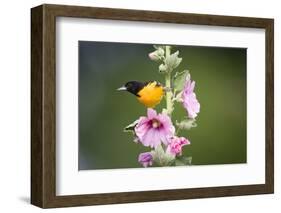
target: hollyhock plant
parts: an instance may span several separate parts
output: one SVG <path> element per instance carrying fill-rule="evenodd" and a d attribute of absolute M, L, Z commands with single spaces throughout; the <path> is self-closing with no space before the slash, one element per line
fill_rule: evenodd
<path fill-rule="evenodd" d="M 154 110 L 148 107 L 147 112 L 147 117 L 142 117 L 138 120 L 138 124 L 135 127 L 135 133 L 141 143 L 145 146 L 150 146 L 151 148 L 155 148 L 162 143 L 166 145 L 169 143 L 169 138 L 174 135 L 175 131 L 175 129 L 169 116 L 163 113 L 159 114 Z"/>
<path fill-rule="evenodd" d="M 184 166 L 191 165 L 192 157 L 190 156 L 183 156 L 183 148 L 191 143 L 188 139 L 179 135 L 180 131 L 187 131 L 197 126 L 195 118 L 196 118 L 200 110 L 200 104 L 194 92 L 195 82 L 190 80 L 190 74 L 189 70 L 185 69 L 183 71 L 178 70 L 183 59 L 179 57 L 179 51 L 171 52 L 171 46 L 154 45 L 155 50 L 147 55 L 153 61 L 158 63 L 158 70 L 160 74 L 164 76 L 165 83 L 158 82 L 163 88 L 166 104 L 161 113 L 157 113 L 156 109 L 148 108 L 146 116 L 142 116 L 126 127 L 125 127 L 124 131 L 133 133 L 134 141 L 136 144 L 144 146 L 151 150 L 148 152 L 140 153 L 138 157 L 138 162 L 144 167 L 155 165 L 160 166 Z M 172 115 L 177 106 L 175 102 L 180 102 L 187 112 L 187 116 L 182 117 L 181 120 L 175 120 L 175 127 L 173 124 Z M 177 69 L 176 73 L 172 72 Z"/>
<path fill-rule="evenodd" d="M 142 164 L 143 167 L 147 167 L 152 165 L 153 163 L 153 158 L 150 152 L 146 152 L 144 153 L 140 153 L 138 158 L 138 162 L 141 164 Z"/>
<path fill-rule="evenodd" d="M 195 81 L 190 81 L 192 80 L 188 79 L 187 80 L 185 83 L 184 88 L 182 94 L 182 99 L 184 108 L 186 109 L 188 113 L 188 117 L 193 119 L 194 118 L 196 117 L 200 110 L 200 104 L 197 99 L 196 96 L 195 92 L 194 94 Z"/>
<path fill-rule="evenodd" d="M 179 137 L 175 136 L 170 139 L 170 143 L 168 144 L 166 152 L 171 154 L 175 156 L 178 155 L 182 155 L 182 147 L 186 145 L 189 145 L 190 143 L 191 142 L 187 139 L 183 137 Z"/>

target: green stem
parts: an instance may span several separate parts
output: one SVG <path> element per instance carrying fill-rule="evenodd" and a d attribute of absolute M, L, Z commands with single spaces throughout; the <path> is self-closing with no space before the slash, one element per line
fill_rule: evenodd
<path fill-rule="evenodd" d="M 180 129 L 179 127 L 176 131 L 175 135 L 178 135 L 179 131 L 180 133 Z"/>
<path fill-rule="evenodd" d="M 171 89 L 171 70 L 167 70 L 167 72 L 165 76 L 165 87 L 169 89 L 166 92 L 166 103 L 168 115 L 171 116 L 173 109 L 172 94 L 173 96 Z M 166 58 L 170 56 L 170 46 L 166 46 Z"/>

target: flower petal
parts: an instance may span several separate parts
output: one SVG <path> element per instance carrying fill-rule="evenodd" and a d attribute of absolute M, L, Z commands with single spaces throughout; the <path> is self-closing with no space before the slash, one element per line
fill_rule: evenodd
<path fill-rule="evenodd" d="M 147 111 L 147 117 L 148 119 L 152 119 L 156 117 L 157 117 L 157 113 L 154 109 L 150 108 L 148 108 Z"/>
<path fill-rule="evenodd" d="M 139 118 L 139 121 L 135 128 L 135 131 L 136 135 L 141 143 L 145 146 L 149 146 L 153 148 L 154 148 L 161 144 L 162 143 L 166 145 L 169 143 L 169 138 L 174 135 L 175 131 L 175 128 L 169 116 L 165 114 L 158 114 L 158 116 L 155 110 L 148 108 L 147 113 L 147 117 L 143 117 Z M 153 125 L 156 119 L 159 123 L 157 126 Z"/>
<path fill-rule="evenodd" d="M 188 80 L 185 85 L 183 93 L 182 92 L 183 105 L 187 111 L 188 113 L 188 117 L 191 118 L 195 118 L 199 112 L 200 110 L 200 105 L 197 99 L 196 95 L 193 91 L 195 87 L 195 81 Z"/>

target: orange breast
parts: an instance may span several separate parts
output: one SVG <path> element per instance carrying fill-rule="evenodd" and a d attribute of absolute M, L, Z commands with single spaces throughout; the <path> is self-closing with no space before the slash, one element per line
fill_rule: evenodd
<path fill-rule="evenodd" d="M 161 85 L 157 85 L 157 82 L 151 82 L 138 92 L 138 95 L 141 97 L 138 97 L 138 100 L 147 107 L 152 108 L 159 104 L 162 99 L 164 93 L 163 88 Z"/>

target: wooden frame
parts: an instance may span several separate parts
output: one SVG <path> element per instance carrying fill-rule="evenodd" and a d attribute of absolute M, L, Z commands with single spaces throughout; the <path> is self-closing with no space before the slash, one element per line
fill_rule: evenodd
<path fill-rule="evenodd" d="M 162 12 L 131 10 L 102 8 L 55 5 L 42 5 L 31 9 L 31 104 L 31 203 L 42 208 L 120 203 L 155 201 L 184 199 L 258 194 L 273 193 L 274 189 L 274 79 L 274 23 L 273 19 L 207 15 Z M 266 32 L 266 142 L 266 184 L 252 185 L 185 189 L 133 192 L 80 195 L 56 196 L 56 125 L 56 102 L 55 68 L 56 60 L 56 43 L 55 39 L 56 31 L 56 17 L 60 16 L 69 17 L 104 19 L 171 23 L 205 25 L 242 27 L 255 28 L 263 28 Z"/>

